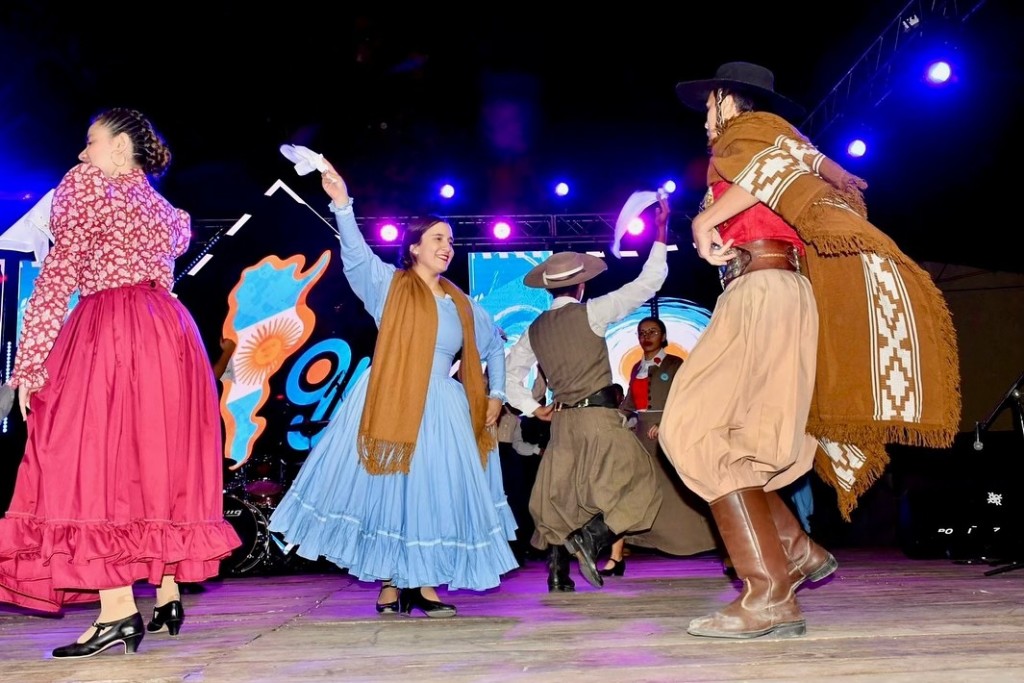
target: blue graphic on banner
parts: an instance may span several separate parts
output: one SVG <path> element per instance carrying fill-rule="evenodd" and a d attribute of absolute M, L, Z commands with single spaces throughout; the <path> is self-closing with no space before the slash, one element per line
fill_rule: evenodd
<path fill-rule="evenodd" d="M 470 296 L 480 303 L 492 316 L 496 324 L 503 329 L 507 337 L 506 349 L 513 345 L 538 315 L 550 306 L 551 297 L 546 290 L 528 287 L 522 282 L 525 275 L 535 266 L 541 263 L 551 255 L 552 251 L 524 251 L 520 252 L 474 252 L 469 254 L 469 268 Z"/>
<path fill-rule="evenodd" d="M 328 338 L 312 346 L 297 359 L 287 377 L 285 388 L 288 400 L 295 405 L 304 406 L 315 405 L 314 409 L 308 417 L 300 412 L 292 418 L 287 437 L 288 445 L 295 450 L 309 450 L 322 438 L 325 430 L 313 428 L 315 424 L 323 424 L 331 420 L 355 384 L 370 365 L 370 358 L 365 356 L 359 361 L 346 382 L 344 380 L 350 369 L 352 358 L 351 346 L 342 339 Z M 317 380 L 310 382 L 309 369 L 317 363 L 330 363 L 331 372 L 317 374 Z"/>
<path fill-rule="evenodd" d="M 550 307 L 551 297 L 546 290 L 528 287 L 522 282 L 526 273 L 551 255 L 551 251 L 526 251 L 522 252 L 474 252 L 469 254 L 470 295 L 488 311 L 507 336 L 506 350 L 514 344 L 538 315 Z M 670 297 L 657 297 L 658 316 L 666 325 L 670 346 L 669 351 L 685 358 L 707 325 L 710 318 L 710 311 L 685 299 Z M 640 320 L 651 315 L 652 305 L 644 304 L 621 320 L 609 326 L 606 336 L 614 381 L 626 388 L 631 367 L 642 355 L 635 331 Z M 528 387 L 533 384 L 535 370 L 527 380 Z"/>

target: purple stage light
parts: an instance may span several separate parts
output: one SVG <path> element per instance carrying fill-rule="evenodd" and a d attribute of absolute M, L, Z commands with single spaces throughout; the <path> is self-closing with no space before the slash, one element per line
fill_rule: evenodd
<path fill-rule="evenodd" d="M 392 242 L 398 238 L 398 229 L 394 224 L 388 223 L 381 226 L 379 230 L 379 236 L 385 241 Z"/>
<path fill-rule="evenodd" d="M 500 240 L 507 239 L 511 233 L 511 226 L 506 221 L 500 221 L 495 223 L 492 230 L 493 236 Z"/>
<path fill-rule="evenodd" d="M 631 235 L 639 235 L 644 232 L 645 226 L 644 222 L 642 218 L 637 217 L 630 221 L 627 227 L 627 232 Z"/>

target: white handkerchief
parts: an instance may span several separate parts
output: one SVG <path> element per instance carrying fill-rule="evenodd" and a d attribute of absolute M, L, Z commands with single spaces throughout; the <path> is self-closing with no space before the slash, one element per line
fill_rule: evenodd
<path fill-rule="evenodd" d="M 643 211 L 658 201 L 658 193 L 653 191 L 639 191 L 633 193 L 627 200 L 621 210 L 615 225 L 614 240 L 610 250 L 616 258 L 621 258 L 620 243 L 631 221 L 640 216 Z"/>
<path fill-rule="evenodd" d="M 35 261 L 41 263 L 48 253 L 53 236 L 49 226 L 51 208 L 55 190 L 50 190 L 23 216 L 6 230 L 0 233 L 0 249 L 34 253 Z"/>
<path fill-rule="evenodd" d="M 322 173 L 328 170 L 327 165 L 322 155 L 315 152 L 303 146 L 285 144 L 280 146 L 280 152 L 290 161 L 294 162 L 296 172 L 300 175 L 305 175 L 310 173 L 315 170 Z"/>

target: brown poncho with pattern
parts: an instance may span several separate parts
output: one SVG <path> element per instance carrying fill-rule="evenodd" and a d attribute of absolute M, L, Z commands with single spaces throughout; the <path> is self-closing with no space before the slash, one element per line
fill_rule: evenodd
<path fill-rule="evenodd" d="M 895 243 L 867 220 L 862 191 L 866 185 L 820 153 L 801 133 L 779 116 L 763 112 L 751 112 L 732 118 L 713 145 L 707 183 L 726 180 L 747 190 L 792 225 L 807 244 L 808 275 L 816 297 L 820 321 L 816 384 L 807 429 L 820 443 L 814 469 L 837 490 L 840 510 L 847 521 L 861 494 L 875 481 L 888 463 L 885 443 L 948 447 L 959 428 L 961 402 L 956 335 L 945 299 L 926 271 L 900 251 Z"/>

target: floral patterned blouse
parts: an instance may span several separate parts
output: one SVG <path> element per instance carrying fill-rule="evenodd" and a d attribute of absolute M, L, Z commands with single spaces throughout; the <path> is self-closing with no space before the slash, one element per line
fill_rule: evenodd
<path fill-rule="evenodd" d="M 55 242 L 43 263 L 26 309 L 13 373 L 8 383 L 12 386 L 42 387 L 48 379 L 44 363 L 65 320 L 72 294 L 77 290 L 82 298 L 103 290 L 152 280 L 170 290 L 173 280 L 174 262 L 187 248 L 190 238 L 190 215 L 175 208 L 151 186 L 144 172 L 139 168 L 116 178 L 108 177 L 97 167 L 82 162 L 67 172 L 56 189 L 51 207 L 50 226 Z"/>

